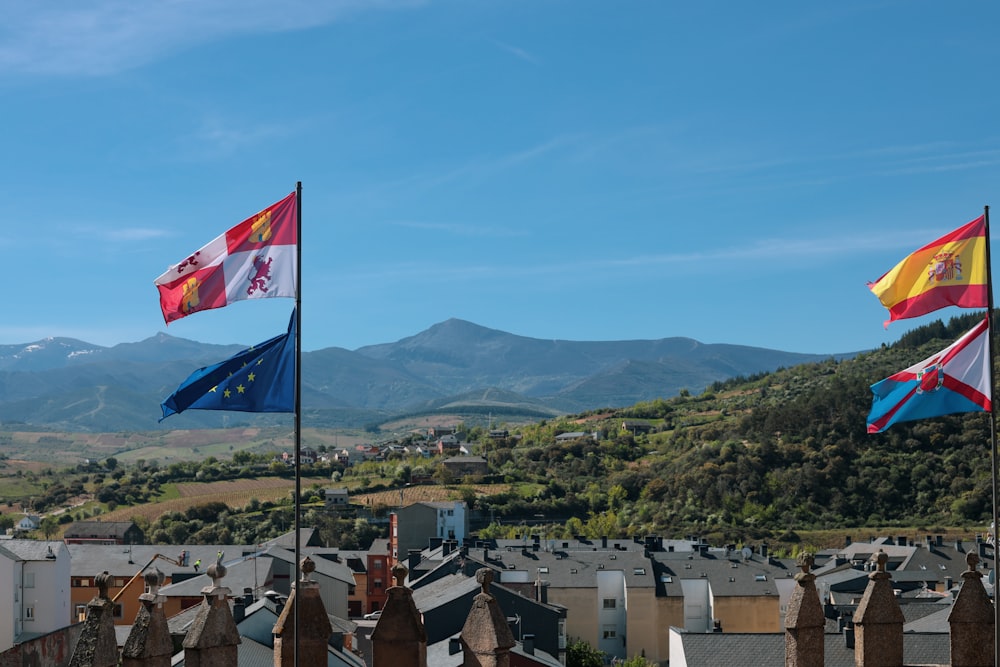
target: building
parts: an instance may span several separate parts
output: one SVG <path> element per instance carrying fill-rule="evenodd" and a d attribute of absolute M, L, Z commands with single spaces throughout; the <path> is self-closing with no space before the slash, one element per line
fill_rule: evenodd
<path fill-rule="evenodd" d="M 476 477 L 482 477 L 488 473 L 488 465 L 486 459 L 480 456 L 452 456 L 442 461 L 442 465 L 453 475 L 458 478 L 469 476 Z"/>
<path fill-rule="evenodd" d="M 325 490 L 325 509 L 330 510 L 335 510 L 346 509 L 349 505 L 349 494 L 347 489 L 343 487 L 337 487 L 335 488 L 329 488 Z"/>
<path fill-rule="evenodd" d="M 69 526 L 64 533 L 63 539 L 66 544 L 88 544 L 86 543 L 113 545 L 142 545 L 145 541 L 145 537 L 142 531 L 131 521 L 121 522 L 93 520 L 95 521 L 76 521 Z"/>
<path fill-rule="evenodd" d="M 29 532 L 38 529 L 42 520 L 38 515 L 27 514 L 19 520 L 15 527 L 16 532 Z"/>
<path fill-rule="evenodd" d="M 469 534 L 469 518 L 465 503 L 461 501 L 453 502 L 421 502 L 400 508 L 390 514 L 390 554 L 394 560 L 405 559 L 410 549 L 420 550 L 427 546 L 429 538 L 435 537 L 461 541 Z"/>
<path fill-rule="evenodd" d="M 0 614 L 0 651 L 5 651 L 15 645 L 68 626 L 70 619 L 70 553 L 63 542 L 12 539 L 0 542 L 0 609 L 7 610 Z"/>

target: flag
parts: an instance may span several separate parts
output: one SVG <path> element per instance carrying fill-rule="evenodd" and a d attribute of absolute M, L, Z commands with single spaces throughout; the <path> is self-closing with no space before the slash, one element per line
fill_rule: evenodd
<path fill-rule="evenodd" d="M 222 307 L 239 300 L 273 297 L 296 297 L 296 253 L 297 215 L 296 196 L 295 192 L 235 226 L 168 270 L 154 281 L 159 293 L 162 313 L 167 324 L 198 311 Z"/>
<path fill-rule="evenodd" d="M 295 336 L 296 316 L 293 310 L 288 332 L 242 351 L 227 360 L 195 371 L 161 404 L 163 415 L 160 420 L 187 409 L 226 410 L 249 412 L 294 412 L 295 378 Z"/>
<path fill-rule="evenodd" d="M 963 412 L 991 411 L 991 388 L 989 382 L 989 334 L 988 317 L 944 350 L 871 386 L 874 395 L 871 412 L 868 416 L 868 433 L 880 432 L 897 422 L 916 420 Z"/>
<path fill-rule="evenodd" d="M 963 308 L 984 308 L 988 306 L 988 286 L 986 262 L 987 246 L 985 216 L 982 216 L 917 250 L 899 263 L 895 267 L 868 286 L 890 313 L 886 326 L 893 320 L 917 317 L 947 306 L 957 306 Z"/>

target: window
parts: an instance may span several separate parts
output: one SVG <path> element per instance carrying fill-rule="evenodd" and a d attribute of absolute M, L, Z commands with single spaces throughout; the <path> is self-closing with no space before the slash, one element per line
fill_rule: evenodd
<path fill-rule="evenodd" d="M 645 568 L 641 567 L 638 567 L 633 569 L 633 574 L 641 576 L 646 574 Z"/>
<path fill-rule="evenodd" d="M 447 512 L 447 516 L 454 516 L 454 510 L 448 510 Z"/>
<path fill-rule="evenodd" d="M 114 587 L 120 588 L 124 587 L 126 582 L 125 578 L 117 577 L 115 578 L 114 579 Z"/>
<path fill-rule="evenodd" d="M 123 608 L 121 604 L 116 603 L 114 606 L 114 618 L 120 619 L 123 618 Z"/>
<path fill-rule="evenodd" d="M 375 579 L 374 582 L 374 588 L 379 590 L 383 588 L 383 581 L 380 579 Z"/>
<path fill-rule="evenodd" d="M 84 604 L 77 604 L 75 607 L 75 614 L 78 621 L 82 622 L 86 620 L 86 616 L 87 606 Z"/>
<path fill-rule="evenodd" d="M 603 601 L 603 609 L 616 609 L 616 598 L 604 598 Z"/>
<path fill-rule="evenodd" d="M 766 582 L 767 578 L 765 574 L 756 574 L 754 580 L 757 582 Z"/>
<path fill-rule="evenodd" d="M 546 574 L 549 573 L 549 569 L 547 566 L 543 566 L 538 568 L 538 572 L 542 574 Z"/>
<path fill-rule="evenodd" d="M 24 588 L 35 588 L 35 572 L 24 572 L 23 575 L 24 585 L 23 583 Z"/>
<path fill-rule="evenodd" d="M 602 633 L 602 639 L 615 639 L 617 636 L 617 627 L 613 625 L 604 625 Z"/>
<path fill-rule="evenodd" d="M 24 621 L 32 621 L 35 619 L 34 606 L 27 606 L 23 608 L 24 616 Z"/>
<path fill-rule="evenodd" d="M 382 559 L 378 559 L 374 561 L 373 565 L 374 569 L 380 570 L 383 569 L 384 565 Z"/>

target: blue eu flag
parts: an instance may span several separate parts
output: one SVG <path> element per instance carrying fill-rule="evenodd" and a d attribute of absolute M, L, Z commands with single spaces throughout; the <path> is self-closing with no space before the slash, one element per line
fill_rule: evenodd
<path fill-rule="evenodd" d="M 296 316 L 293 310 L 288 332 L 242 351 L 227 360 L 195 371 L 161 404 L 163 415 L 160 420 L 188 409 L 241 411 L 246 412 L 294 412 L 295 384 L 295 332 Z"/>

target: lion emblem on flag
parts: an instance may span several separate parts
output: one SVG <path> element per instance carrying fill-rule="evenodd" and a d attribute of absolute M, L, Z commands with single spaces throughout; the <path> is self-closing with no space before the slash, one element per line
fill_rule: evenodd
<path fill-rule="evenodd" d="M 266 263 L 261 255 L 255 255 L 252 261 L 254 268 L 250 271 L 250 275 L 249 279 L 250 285 L 247 290 L 247 296 L 253 296 L 255 292 L 259 291 L 266 294 L 268 291 L 267 283 L 271 280 L 271 268 L 272 258 L 267 258 Z"/>

